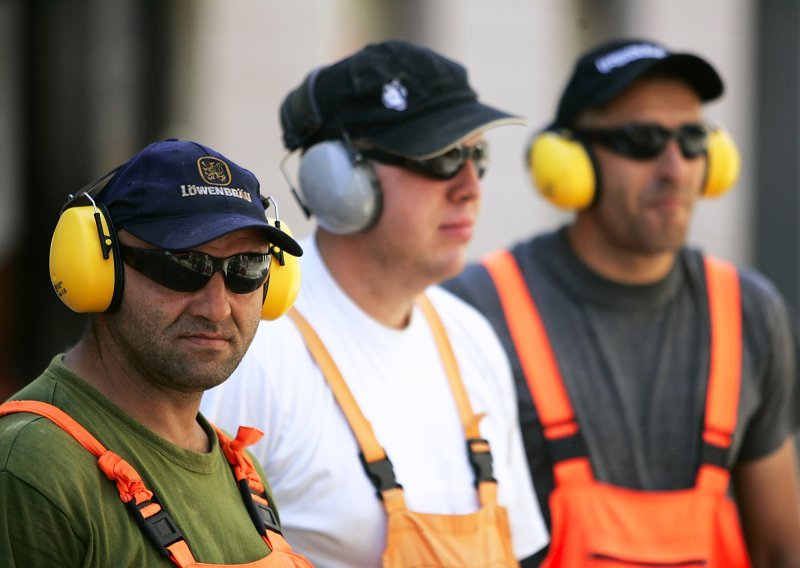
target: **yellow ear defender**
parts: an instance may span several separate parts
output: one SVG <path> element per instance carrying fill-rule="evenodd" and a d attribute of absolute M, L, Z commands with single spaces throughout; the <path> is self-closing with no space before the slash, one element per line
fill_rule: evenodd
<path fill-rule="evenodd" d="M 534 186 L 543 197 L 558 207 L 566 209 L 582 209 L 592 204 L 597 193 L 598 178 L 591 153 L 583 142 L 572 137 L 569 131 L 546 130 L 533 136 L 526 152 L 526 164 Z M 725 194 L 737 181 L 740 170 L 740 156 L 736 145 L 729 133 L 721 128 L 715 128 L 709 133 L 707 155 L 707 167 L 702 196 L 707 197 L 718 197 Z"/>
<path fill-rule="evenodd" d="M 299 258 L 289 254 L 285 254 L 273 246 L 274 257 L 271 264 L 267 290 L 262 309 L 261 318 L 265 320 L 274 320 L 285 314 L 291 307 L 299 292 L 301 280 L 301 271 Z M 292 236 L 292 232 L 286 224 L 278 220 L 274 220 L 270 218 L 269 223 Z"/>
<path fill-rule="evenodd" d="M 702 195 L 706 197 L 714 198 L 724 195 L 736 182 L 739 176 L 741 163 L 739 151 L 733 139 L 727 131 L 721 128 L 715 128 L 710 132 L 708 142 L 706 177 Z"/>
<path fill-rule="evenodd" d="M 528 169 L 534 185 L 545 198 L 558 207 L 568 209 L 579 209 L 587 207 L 591 204 L 596 193 L 596 181 L 595 170 L 589 153 L 581 141 L 570 138 L 567 133 L 547 130 L 537 135 L 531 141 L 527 154 Z"/>
<path fill-rule="evenodd" d="M 84 195 L 92 204 L 71 206 L 69 201 L 61 214 L 51 240 L 49 263 L 51 282 L 58 297 L 72 310 L 80 313 L 101 312 L 115 309 L 119 302 L 123 280 L 115 234 L 106 211 L 102 204 L 96 204 L 89 194 Z"/>

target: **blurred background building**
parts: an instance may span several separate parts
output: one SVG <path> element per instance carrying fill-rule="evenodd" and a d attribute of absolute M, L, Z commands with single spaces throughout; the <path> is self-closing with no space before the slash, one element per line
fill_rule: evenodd
<path fill-rule="evenodd" d="M 468 66 L 471 82 L 485 102 L 528 117 L 529 127 L 506 127 L 489 133 L 493 162 L 484 182 L 484 209 L 470 253 L 472 258 L 538 231 L 560 225 L 570 214 L 552 208 L 535 195 L 522 163 L 523 150 L 530 135 L 549 121 L 576 55 L 597 42 L 615 36 L 649 37 L 676 49 L 698 52 L 714 62 L 728 86 L 724 98 L 708 107 L 708 119 L 725 126 L 739 142 L 743 159 L 742 177 L 733 191 L 720 199 L 699 204 L 690 239 L 708 251 L 759 268 L 777 283 L 796 315 L 800 304 L 798 244 L 798 135 L 800 2 L 782 0 L 131 0 L 0 0 L 0 171 L 5 172 L 0 199 L 0 400 L 37 375 L 54 355 L 77 340 L 85 318 L 62 306 L 50 287 L 47 261 L 51 234 L 66 196 L 119 164 L 152 140 L 186 137 L 206 143 L 256 173 L 265 194 L 277 197 L 281 215 L 300 237 L 311 229 L 291 196 L 278 164 L 284 157 L 278 124 L 279 101 L 315 66 L 330 63 L 374 40 L 403 38 L 429 46 Z M 293 176 L 296 156 L 287 162 Z"/>

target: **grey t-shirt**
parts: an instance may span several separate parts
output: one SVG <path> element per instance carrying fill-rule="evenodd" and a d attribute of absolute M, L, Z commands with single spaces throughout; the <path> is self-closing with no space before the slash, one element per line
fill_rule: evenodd
<path fill-rule="evenodd" d="M 693 487 L 701 456 L 701 437 L 709 362 L 710 325 L 702 253 L 688 248 L 681 249 L 670 273 L 660 282 L 646 285 L 622 285 L 603 278 L 581 263 L 570 249 L 564 228 L 517 245 L 512 250 L 543 319 L 598 480 L 633 489 L 669 490 Z M 739 268 L 743 311 L 743 346 L 742 383 L 737 426 L 729 459 L 729 466 L 763 457 L 776 450 L 790 432 L 795 421 L 792 395 L 795 378 L 795 340 L 783 300 L 770 282 L 754 271 Z M 493 283 L 483 265 L 473 265 L 444 286 L 478 308 L 492 322 L 512 362 L 520 409 L 520 420 L 529 463 L 543 511 L 547 511 L 547 498 L 554 484 L 539 422 Z"/>

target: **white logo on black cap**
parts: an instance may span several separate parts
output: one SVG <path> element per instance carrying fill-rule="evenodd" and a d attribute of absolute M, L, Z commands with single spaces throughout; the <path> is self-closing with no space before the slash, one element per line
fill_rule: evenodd
<path fill-rule="evenodd" d="M 656 45 L 648 44 L 635 44 L 630 45 L 601 57 L 596 60 L 595 65 L 597 69 L 600 73 L 608 73 L 616 68 L 623 67 L 636 60 L 649 58 L 660 59 L 667 57 L 668 53 L 664 48 Z"/>
<path fill-rule="evenodd" d="M 399 79 L 395 79 L 383 85 L 382 98 L 382 102 L 386 108 L 402 111 L 407 108 L 407 89 L 400 83 Z"/>

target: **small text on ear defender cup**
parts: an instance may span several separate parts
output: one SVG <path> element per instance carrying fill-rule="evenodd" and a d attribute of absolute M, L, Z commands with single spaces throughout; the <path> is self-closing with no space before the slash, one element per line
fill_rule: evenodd
<path fill-rule="evenodd" d="M 709 135 L 707 156 L 708 162 L 705 182 L 702 195 L 706 197 L 718 197 L 726 193 L 737 181 L 740 171 L 741 162 L 738 148 L 729 133 L 723 129 L 719 128 L 711 131 Z"/>
<path fill-rule="evenodd" d="M 595 195 L 596 177 L 590 156 L 582 143 L 555 132 L 546 131 L 537 135 L 531 143 L 528 154 L 528 168 L 534 185 L 542 196 L 558 207 L 568 209 L 579 209 L 587 207 L 592 203 Z"/>
<path fill-rule="evenodd" d="M 268 320 L 276 320 L 289 310 L 294 302 L 299 292 L 301 281 L 301 270 L 299 258 L 288 254 L 283 254 L 284 265 L 281 265 L 277 256 L 272 259 L 267 293 L 262 308 L 261 319 Z M 280 229 L 291 236 L 291 229 L 281 220 Z M 274 219 L 269 219 L 270 224 L 275 225 Z"/>
<path fill-rule="evenodd" d="M 114 251 L 109 252 L 109 257 L 104 259 L 94 215 L 97 210 L 91 206 L 78 206 L 66 209 L 61 215 L 52 236 L 49 262 L 51 282 L 56 293 L 63 303 L 74 311 L 81 313 L 93 313 L 104 312 L 110 307 L 115 291 L 115 270 Z M 100 215 L 104 235 L 110 235 L 109 227 L 105 217 Z"/>

